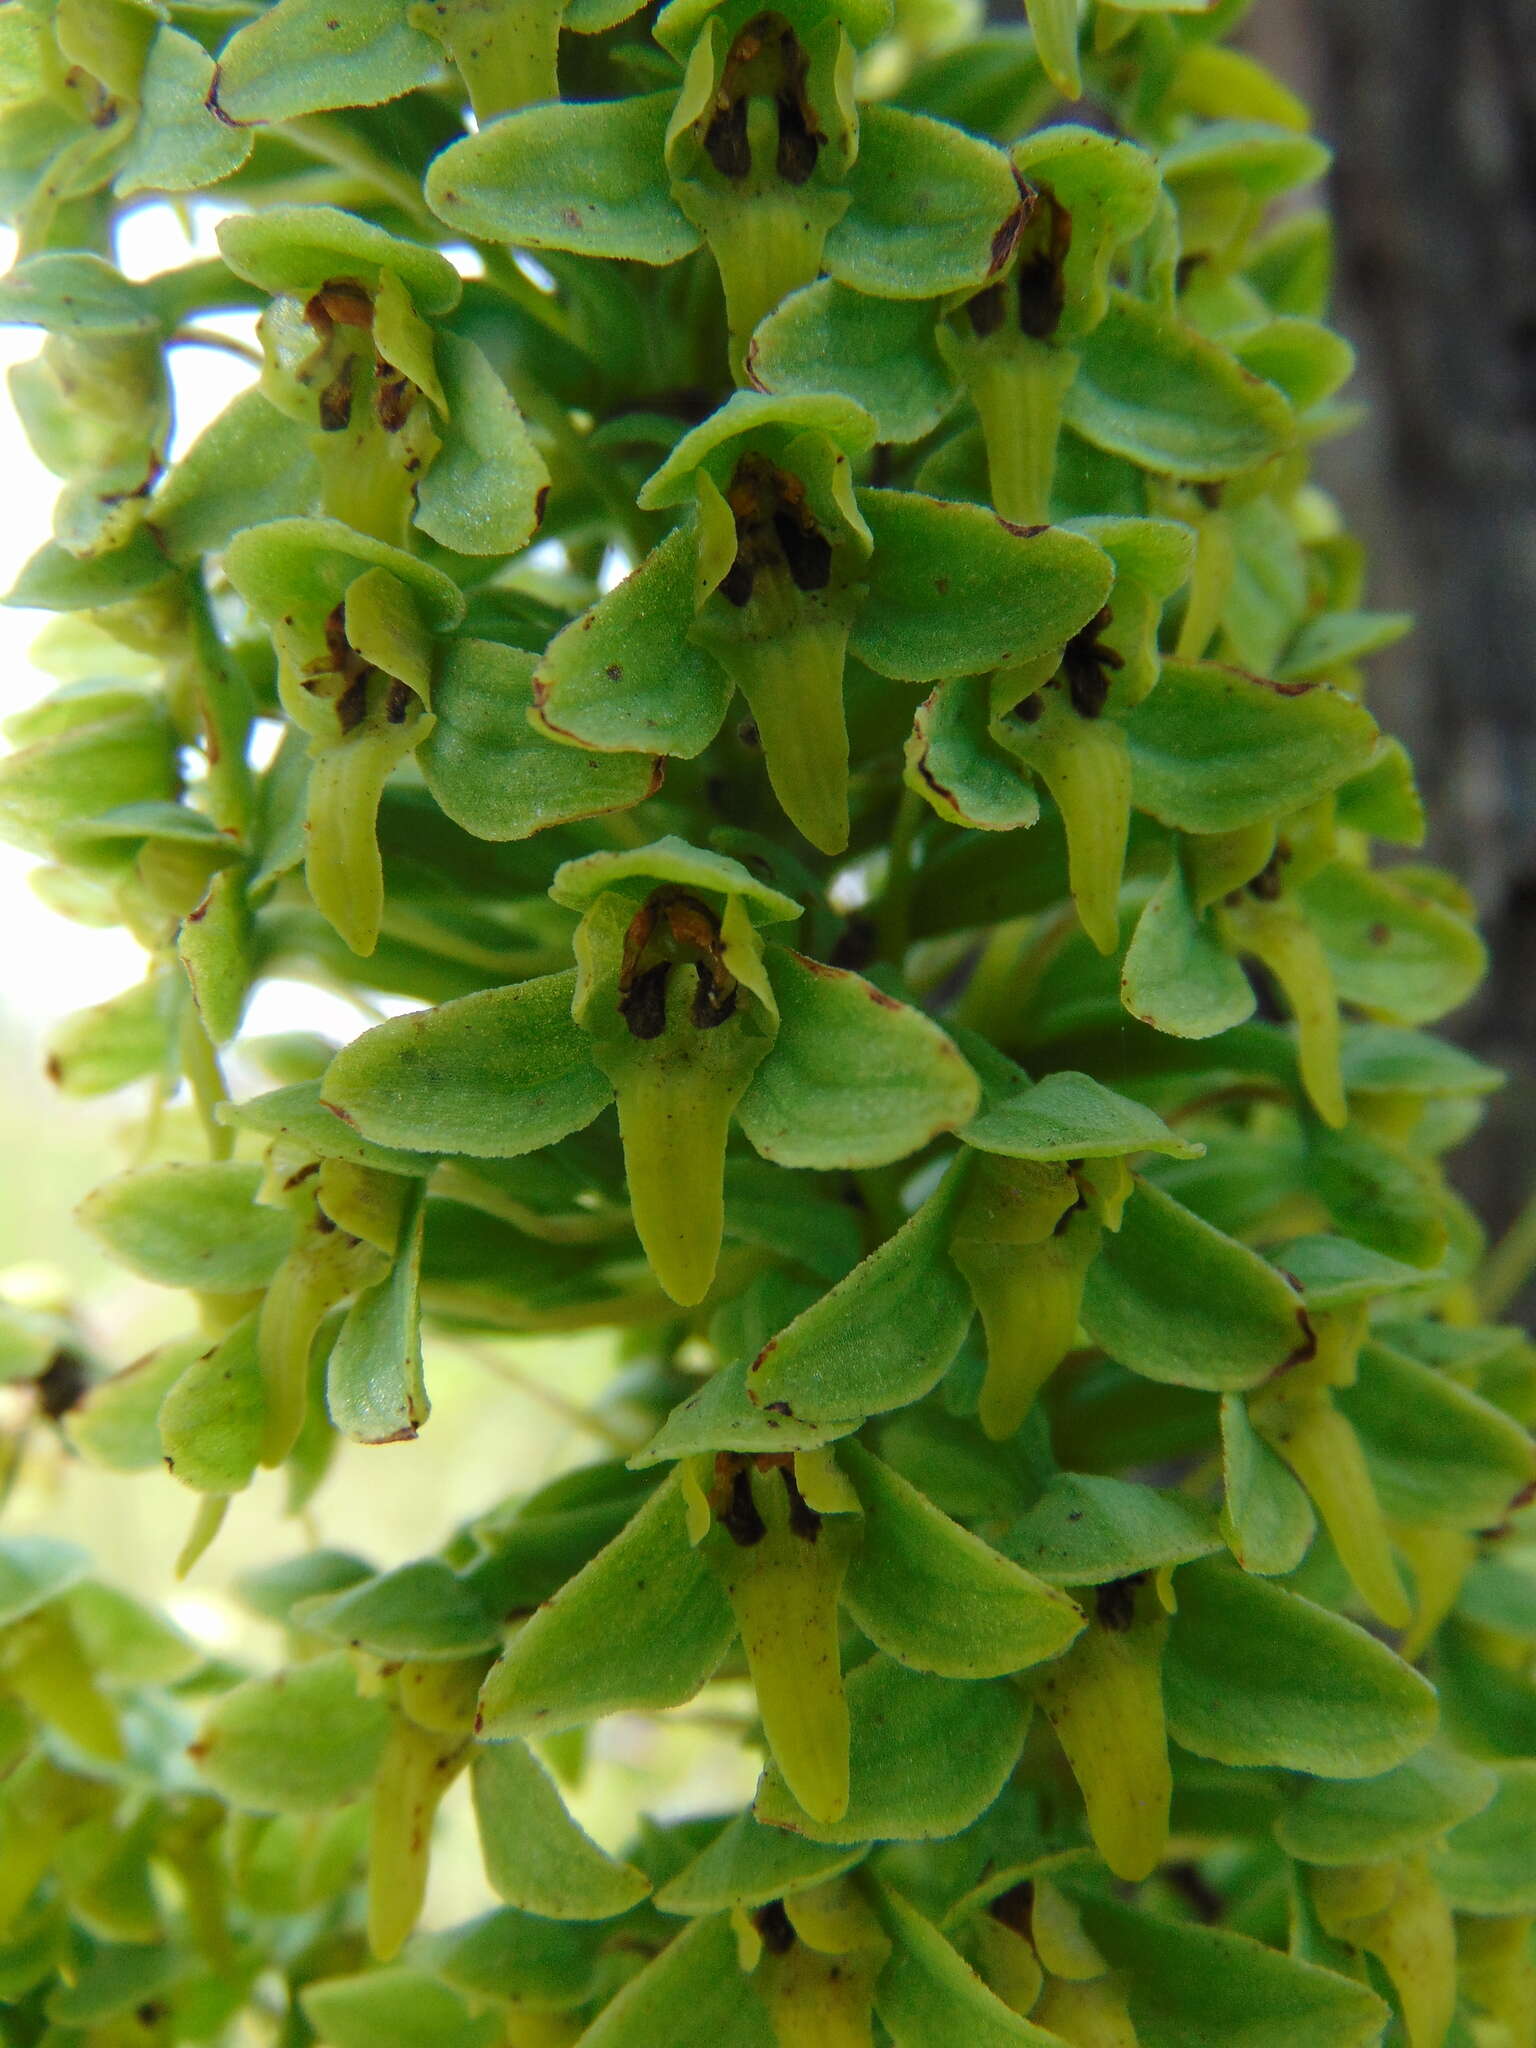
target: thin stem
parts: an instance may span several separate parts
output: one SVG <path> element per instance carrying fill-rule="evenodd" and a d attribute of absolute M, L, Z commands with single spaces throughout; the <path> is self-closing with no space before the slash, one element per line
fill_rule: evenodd
<path fill-rule="evenodd" d="M 926 808 L 923 799 L 911 789 L 903 788 L 892 826 L 888 864 L 883 891 L 873 913 L 882 957 L 899 966 L 910 944 L 910 912 L 914 875 L 912 855 L 916 832 Z"/>
<path fill-rule="evenodd" d="M 182 1048 L 183 1068 L 213 1160 L 223 1161 L 232 1157 L 236 1136 L 234 1129 L 219 1122 L 216 1113 L 218 1105 L 230 1099 L 216 1052 L 194 1004 L 189 1004 L 184 1013 L 182 1025 Z"/>
<path fill-rule="evenodd" d="M 1476 1290 L 1483 1311 L 1489 1315 L 1498 1315 L 1510 1304 L 1536 1268 L 1536 1191 L 1533 1191 L 1509 1228 L 1485 1260 Z"/>
<path fill-rule="evenodd" d="M 168 347 L 193 346 L 222 351 L 258 368 L 262 366 L 262 355 L 253 347 L 237 339 L 206 328 L 186 327 L 170 337 Z"/>
<path fill-rule="evenodd" d="M 628 1457 L 636 1447 L 636 1439 L 567 1399 L 519 1366 L 476 1345 L 463 1345 L 463 1349 L 494 1375 L 517 1388 L 541 1406 L 585 1433 L 606 1444 L 621 1456 Z"/>

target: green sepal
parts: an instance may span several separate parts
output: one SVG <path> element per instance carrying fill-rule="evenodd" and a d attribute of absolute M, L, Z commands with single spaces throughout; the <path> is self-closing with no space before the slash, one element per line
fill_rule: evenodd
<path fill-rule="evenodd" d="M 255 1314 L 243 1318 L 223 1340 L 187 1364 L 165 1395 L 158 1414 L 158 1432 L 166 1466 L 179 1481 L 200 1493 L 229 1496 L 248 1486 L 259 1467 L 265 1414 L 265 1397 L 258 1353 Z"/>
<path fill-rule="evenodd" d="M 269 207 L 258 213 L 232 215 L 218 226 L 219 248 L 232 271 L 270 293 L 306 298 L 341 275 L 377 293 L 386 274 L 404 285 L 415 308 L 424 315 L 442 315 L 457 306 L 463 287 L 458 273 L 444 255 L 416 240 L 396 236 L 352 213 L 324 206 Z"/>
<path fill-rule="evenodd" d="M 940 687 L 920 706 L 905 748 L 905 781 L 947 822 L 992 831 L 1007 831 L 1034 826 L 1040 815 L 1039 798 L 1029 774 L 1017 757 L 991 735 L 991 686 L 986 676 L 956 677 Z"/>
<path fill-rule="evenodd" d="M 840 392 L 875 419 L 880 440 L 903 445 L 921 439 L 938 425 L 957 399 L 955 383 L 936 345 L 934 307 L 925 300 L 868 296 L 825 277 L 788 296 L 757 328 L 747 351 L 746 370 L 753 383 L 769 393 Z"/>
<path fill-rule="evenodd" d="M 1112 564 L 1092 542 L 1057 529 L 1020 530 L 980 506 L 945 501 L 915 493 L 867 489 L 857 492 L 859 507 L 874 539 L 874 551 L 864 573 L 870 592 L 850 635 L 850 650 L 878 673 L 909 682 L 973 674 L 1031 660 L 1063 646 L 1102 606 L 1113 580 Z"/>
<path fill-rule="evenodd" d="M 1002 152 L 955 126 L 888 104 L 867 101 L 859 110 L 858 153 L 846 177 L 851 204 L 826 237 L 823 266 L 835 282 L 880 298 L 931 299 L 982 284 L 1008 256 L 1021 203 L 1012 171 Z M 921 217 L 915 216 L 906 196 L 920 179 L 926 201 Z"/>
<path fill-rule="evenodd" d="M 661 1911 L 694 1916 L 740 1908 L 748 1911 L 832 1880 L 856 1865 L 866 1853 L 862 1845 L 824 1845 L 757 1822 L 749 1812 L 735 1815 L 707 1847 L 657 1890 L 654 1902 Z"/>
<path fill-rule="evenodd" d="M 1164 1691 L 1170 1732 L 1184 1748 L 1227 1764 L 1280 1766 L 1330 1778 L 1365 1778 L 1389 1769 L 1423 1747 L 1435 1731 L 1435 1692 L 1418 1673 L 1353 1623 L 1274 1584 L 1213 1560 L 1185 1566 L 1177 1581 L 1178 1605 L 1164 1662 Z"/>
<path fill-rule="evenodd" d="M 658 265 L 674 263 L 698 246 L 700 234 L 672 199 L 665 177 L 664 150 L 675 94 L 664 92 L 585 104 L 550 104 L 506 115 L 477 134 L 455 143 L 433 161 L 426 183 L 427 202 L 446 224 L 470 235 L 535 248 L 562 249 L 590 257 L 625 258 Z"/>
<path fill-rule="evenodd" d="M 163 1075 L 175 1068 L 182 995 L 174 976 L 159 972 L 101 1004 L 69 1014 L 49 1035 L 46 1058 L 47 1076 L 66 1096 L 88 1098 L 115 1091 L 146 1076 Z"/>
<path fill-rule="evenodd" d="M 954 1678 L 986 1678 L 1004 1675 L 1057 1655 L 1083 1627 L 1074 1603 L 1018 1567 L 942 1512 L 890 1467 L 852 1441 L 843 1446 L 838 1460 L 852 1479 L 864 1514 L 863 1539 L 844 1580 L 843 1604 L 874 1645 L 902 1664 Z"/>
<path fill-rule="evenodd" d="M 10 1532 L 0 1542 L 0 1628 L 8 1628 L 69 1591 L 86 1577 L 91 1562 L 85 1550 L 65 1540 L 33 1532 Z"/>
<path fill-rule="evenodd" d="M 1155 473 L 1193 481 L 1212 481 L 1243 474 L 1288 448 L 1295 433 L 1290 408 L 1279 391 L 1250 375 L 1227 350 L 1154 307 L 1115 290 L 1102 322 L 1076 342 L 1082 367 L 1065 400 L 1066 422 L 1088 443 Z"/>
<path fill-rule="evenodd" d="M 448 415 L 438 428 L 442 444 L 417 486 L 414 525 L 443 546 L 471 556 L 514 554 L 529 542 L 538 525 L 550 475 L 508 390 L 478 347 L 457 335 L 439 335 L 434 352 Z"/>
<path fill-rule="evenodd" d="M 1471 1914 L 1526 1914 L 1536 1911 L 1536 1862 L 1532 1856 L 1532 1824 L 1536 1811 L 1536 1764 L 1523 1759 L 1498 1766 L 1499 1787 L 1489 1805 L 1450 1831 L 1441 1847 L 1431 1855 L 1431 1869 L 1452 1906 Z"/>
<path fill-rule="evenodd" d="M 1350 1866 L 1395 1857 L 1433 1843 L 1449 1829 L 1485 1810 L 1498 1788 L 1498 1777 L 1489 1767 L 1441 1746 L 1431 1746 L 1381 1776 L 1345 1781 L 1311 1778 L 1290 1783 L 1286 1801 L 1274 1824 L 1276 1838 L 1287 1855 L 1323 1867 Z"/>
<path fill-rule="evenodd" d="M 665 1480 L 623 1531 L 550 1599 L 516 1635 L 483 1688 L 481 1726 L 486 1739 L 551 1735 L 611 1712 L 672 1706 L 690 1698 L 713 1673 L 737 1629 L 730 1605 L 711 1570 L 689 1541 L 681 1483 L 675 1474 Z M 587 1654 L 594 1640 L 605 1645 L 600 1661 Z"/>
<path fill-rule="evenodd" d="M 1247 1406 L 1238 1396 L 1226 1395 L 1220 1404 L 1223 1463 L 1222 1534 L 1242 1569 L 1263 1576 L 1286 1576 L 1298 1567 L 1311 1544 L 1316 1525 L 1312 1506 L 1302 1486 L 1250 1421 Z"/>
<path fill-rule="evenodd" d="M 164 326 L 152 295 L 143 285 L 132 283 L 102 257 L 90 252 L 56 250 L 23 257 L 0 281 L 0 318 L 8 324 L 38 326 L 53 334 L 107 336 L 154 335 Z"/>
<path fill-rule="evenodd" d="M 440 1558 L 422 1558 L 400 1568 L 298 1603 L 290 1612 L 290 1624 L 381 1660 L 453 1661 L 501 1647 L 502 1627 Z"/>
<path fill-rule="evenodd" d="M 282 0 L 236 31 L 221 53 L 210 101 L 223 119 L 235 126 L 285 121 L 327 109 L 375 105 L 393 100 L 433 80 L 441 64 L 437 44 L 408 22 L 406 10 L 385 0 Z"/>
<path fill-rule="evenodd" d="M 1536 1472 L 1528 1433 L 1479 1393 L 1393 1347 L 1389 1325 L 1380 1340 L 1364 1346 L 1355 1383 L 1337 1390 L 1335 1400 L 1358 1434 L 1384 1510 L 1397 1520 L 1443 1528 L 1479 1529 L 1498 1526 Z"/>
<path fill-rule="evenodd" d="M 432 698 L 435 724 L 417 750 L 423 777 L 444 813 L 477 837 L 497 841 L 525 839 L 552 826 L 631 807 L 655 793 L 660 781 L 660 763 L 646 756 L 602 756 L 556 745 L 530 723 L 536 655 L 482 640 L 457 638 L 444 648 L 434 671 Z"/>
<path fill-rule="evenodd" d="M 1304 807 L 1359 772 L 1370 759 L 1378 737 L 1374 719 L 1355 701 L 1325 687 L 1293 684 L 1282 687 L 1230 667 L 1165 661 L 1158 686 L 1128 725 L 1135 804 L 1163 824 L 1191 833 L 1224 833 Z"/>
<path fill-rule="evenodd" d="M 1207 1039 L 1244 1022 L 1255 1010 L 1255 994 L 1237 959 L 1221 943 L 1210 921 L 1198 915 L 1181 862 L 1175 857 L 1164 878 L 1144 906 L 1125 956 L 1120 989 L 1125 1007 L 1135 1018 L 1161 1032 L 1185 1039 Z"/>
<path fill-rule="evenodd" d="M 284 1140 L 297 1151 L 319 1160 L 339 1159 L 377 1171 L 426 1178 L 438 1163 L 433 1155 L 398 1150 L 370 1142 L 354 1126 L 321 1103 L 321 1080 L 297 1081 L 242 1102 L 220 1104 L 218 1121 L 240 1130 L 249 1130 L 271 1140 Z M 326 1065 L 330 1064 L 330 1048 L 322 1043 L 321 1053 Z"/>
<path fill-rule="evenodd" d="M 1414 870 L 1372 871 L 1338 859 L 1297 885 L 1295 896 L 1326 954 L 1339 997 L 1381 1020 L 1406 1025 L 1433 1022 L 1466 999 L 1486 971 L 1486 950 L 1464 913 L 1415 884 Z"/>
<path fill-rule="evenodd" d="M 1152 1152 L 1178 1159 L 1197 1159 L 1204 1147 L 1177 1135 L 1155 1112 L 1142 1103 L 1111 1090 L 1089 1075 L 1060 1069 L 1032 1085 L 1016 1068 L 1007 1089 L 987 1089 L 982 1109 L 960 1133 L 966 1145 L 982 1151 L 1022 1160 L 1064 1163 Z"/>
<path fill-rule="evenodd" d="M 829 1843 L 943 1839 L 969 1826 L 997 1797 L 1019 1758 L 1030 1710 L 1016 1688 L 1003 1681 L 957 1681 L 913 1671 L 878 1653 L 850 1674 L 846 1686 L 852 1731 L 847 1811 L 832 1821 L 818 1821 L 800 1808 L 779 1772 L 770 1765 L 759 1785 L 753 1811 L 758 1821 Z"/>
<path fill-rule="evenodd" d="M 764 956 L 780 1016 L 775 1042 L 739 1105 L 738 1122 L 756 1150 L 779 1165 L 814 1167 L 878 1167 L 916 1151 L 939 1135 L 967 1124 L 979 1101 L 978 1083 L 948 1036 L 920 1012 L 899 1002 L 856 974 L 821 964 L 780 946 Z"/>
<path fill-rule="evenodd" d="M 954 1171 L 904 1225 L 842 1281 L 780 1332 L 753 1361 L 748 1378 L 748 1395 L 766 1417 L 778 1411 L 835 1427 L 838 1418 L 905 1406 L 929 1390 L 952 1364 L 975 1314 L 970 1292 L 947 1250 L 955 1212 L 966 1182 L 963 1173 Z"/>
<path fill-rule="evenodd" d="M 241 1293 L 267 1285 L 286 1256 L 295 1232 L 290 1214 L 256 1205 L 262 1170 L 256 1165 L 229 1161 L 199 1165 L 175 1164 L 134 1169 L 102 1184 L 81 1203 L 76 1216 L 129 1269 L 160 1285 L 213 1293 Z"/>
<path fill-rule="evenodd" d="M 1241 1933 L 1142 1911 L 1084 1893 L 1078 1902 L 1086 1932 L 1124 1982 L 1140 2048 L 1188 2048 L 1197 2041 L 1252 2043 L 1252 2048 L 1297 2048 L 1302 2039 L 1318 2048 L 1371 2048 L 1389 2015 L 1384 2003 L 1365 1985 Z"/>
<path fill-rule="evenodd" d="M 184 192 L 207 188 L 239 169 L 251 152 L 253 138 L 222 123 L 207 102 L 215 80 L 215 62 L 194 38 L 167 23 L 159 27 L 151 44 L 139 88 L 140 115 L 112 189 L 122 198 L 141 192 Z"/>
<path fill-rule="evenodd" d="M 304 2017 L 330 2048 L 378 2048 L 386 2039 L 393 2048 L 494 2048 L 503 2027 L 502 2017 L 493 2011 L 472 2013 L 464 1999 L 434 1976 L 413 1967 L 391 1967 L 358 1975 L 324 1978 L 306 1985 L 300 1994 Z"/>
<path fill-rule="evenodd" d="M 1010 1529 L 1003 1543 L 1004 1552 L 1048 1584 L 1065 1587 L 1100 1585 L 1167 1568 L 1210 1554 L 1221 1546 L 1208 1511 L 1183 1496 L 1097 1474 L 1058 1473 L 1041 1497 Z"/>
<path fill-rule="evenodd" d="M 419 1291 L 422 1236 L 425 1210 L 425 1182 L 410 1180 L 393 1262 L 388 1275 L 359 1296 L 348 1311 L 328 1358 L 325 1400 L 332 1423 L 345 1436 L 364 1444 L 396 1443 L 414 1438 L 431 1410 L 422 1376 Z"/>
<path fill-rule="evenodd" d="M 936 2041 L 964 2041 L 968 2048 L 1060 2048 L 1060 2037 L 1042 2030 L 1011 2010 L 988 1987 L 932 1923 L 895 1892 L 883 1886 L 875 1895 L 875 1907 L 892 1942 L 892 1954 L 876 1983 L 875 2010 L 896 2048 L 927 2048 Z"/>
<path fill-rule="evenodd" d="M 377 1143 L 481 1157 L 513 1157 L 537 1150 L 590 1123 L 613 1096 L 611 1086 L 592 1062 L 589 1041 L 570 1019 L 576 972 L 570 970 L 449 1002 L 378 1025 L 341 1050 L 327 1071 L 322 1092 L 325 1106 Z"/>
<path fill-rule="evenodd" d="M 694 623 L 698 536 L 690 519 L 668 536 L 631 574 L 550 642 L 533 675 L 533 724 L 554 739 L 603 752 L 663 753 L 690 760 L 707 746 L 723 723 L 734 686 L 718 663 L 688 637 Z"/>
<path fill-rule="evenodd" d="M 666 1944 L 615 1996 L 586 2030 L 582 2048 L 647 2048 L 663 2040 L 672 2048 L 715 2048 L 727 2040 L 735 2048 L 775 2048 L 775 2033 L 752 1981 L 740 1969 L 736 1937 L 728 1918 L 722 1913 L 695 1920 Z"/>
<path fill-rule="evenodd" d="M 338 1652 L 272 1676 L 246 1681 L 220 1699 L 202 1726 L 191 1753 L 203 1778 L 231 1805 L 248 1811 L 301 1814 L 323 1811 L 355 1798 L 368 1788 L 382 1757 L 393 1717 L 382 1699 L 359 1696 L 350 1658 Z"/>
<path fill-rule="evenodd" d="M 573 1820 L 545 1770 L 522 1741 L 478 1745 L 471 1767 L 475 1814 L 487 1876 L 496 1895 L 522 1910 L 556 1920 L 599 1921 L 627 1912 L 650 1891 L 648 1880 L 634 1866 L 606 1855 Z"/>
<path fill-rule="evenodd" d="M 1082 1313 L 1083 1325 L 1093 1340 L 1130 1369 L 1156 1380 L 1223 1391 L 1257 1384 L 1302 1346 L 1301 1301 L 1280 1275 L 1246 1247 L 1207 1224 L 1163 1191 L 1141 1181 L 1125 1210 L 1121 1229 L 1107 1238 L 1087 1277 Z"/>

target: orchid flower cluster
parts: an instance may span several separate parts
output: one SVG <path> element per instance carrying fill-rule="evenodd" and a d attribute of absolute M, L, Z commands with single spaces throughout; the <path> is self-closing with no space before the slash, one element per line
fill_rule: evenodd
<path fill-rule="evenodd" d="M 48 1070 L 68 1096 L 148 1090 L 149 1127 L 79 1220 L 133 1274 L 184 1296 L 184 1335 L 136 1361 L 106 1356 L 64 1314 L 0 1302 L 0 1373 L 78 1456 L 188 1500 L 190 1566 L 266 1470 L 301 1514 L 340 1444 L 397 1445 L 427 1428 L 434 1341 L 611 1331 L 610 1455 L 525 1496 L 477 1502 L 439 1553 L 393 1567 L 302 1544 L 241 1584 L 283 1645 L 272 1669 L 214 1659 L 60 1538 L 0 1526 L 0 2040 L 14 2048 L 159 2048 L 187 2041 L 349 2048 L 1536 2048 L 1536 1350 L 1490 1316 L 1481 1231 L 1440 1170 L 1500 1077 L 1428 1029 L 1477 986 L 1484 958 L 1458 883 L 1414 858 L 1425 827 L 1409 759 L 1367 707 L 1366 665 L 1408 622 L 1363 606 L 1363 554 L 1309 464 L 1353 419 L 1350 348 L 1329 326 L 1328 156 L 1295 94 L 1230 41 L 1246 0 L 1028 0 L 1028 22 L 992 27 L 956 0 L 14 0 L 0 12 L 4 205 L 20 239 L 0 314 L 45 336 L 10 393 L 59 490 L 53 533 L 10 597 L 56 615 L 37 647 L 48 689 L 10 725 L 0 821 L 60 917 L 135 937 L 144 979 L 58 1029 Z M 745 1810 L 641 1823 L 622 1854 L 597 1845 L 568 1810 L 591 1726 L 612 1713 L 662 1716 L 724 1685 L 762 1772 Z M 438 1803 L 465 1776 L 496 1909 L 462 1926 L 419 1928 Z M 168 359 L 255 315 L 250 385 L 174 460 Z M 121 224 L 166 199 L 217 222 L 217 257 L 132 279 L 115 262 Z M 243 1031 L 251 994 L 271 977 L 314 981 L 370 1020 L 348 1043 Z M 373 1449 L 381 1488 L 411 1485 L 409 1460 Z"/>

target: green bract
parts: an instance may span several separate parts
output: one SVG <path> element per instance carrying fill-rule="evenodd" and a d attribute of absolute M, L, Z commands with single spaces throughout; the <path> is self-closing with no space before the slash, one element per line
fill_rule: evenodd
<path fill-rule="evenodd" d="M 19 240 L 0 315 L 40 336 L 10 393 L 60 498 L 11 600 L 59 614 L 38 645 L 47 687 L 8 727 L 0 823 L 62 915 L 139 940 L 144 976 L 55 1028 L 47 1070 L 70 1097 L 143 1092 L 149 1113 L 78 1217 L 97 1245 L 177 1308 L 137 1360 L 100 1317 L 0 1300 L 4 1410 L 188 1510 L 185 1571 L 273 1485 L 303 1514 L 337 1453 L 404 1493 L 447 1345 L 459 1403 L 508 1337 L 584 1332 L 624 1368 L 583 1422 L 604 1453 L 511 1500 L 453 1499 L 458 1526 L 425 1558 L 297 1544 L 235 1588 L 265 1637 L 214 1659 L 46 1532 L 0 1533 L 0 2040 L 19 2048 L 1006 2048 L 1536 2048 L 1535 1354 L 1519 1331 L 1485 1321 L 1482 1242 L 1440 1166 L 1500 1077 L 1429 1031 L 1477 987 L 1484 956 L 1462 891 L 1411 854 L 1427 829 L 1407 753 L 1373 719 L 1367 666 L 1409 623 L 1367 608 L 1356 549 L 1308 460 L 1347 420 L 1352 351 L 1327 325 L 1329 226 L 1300 199 L 1328 163 L 1293 92 L 1226 38 L 1243 0 L 1027 0 L 1024 19 L 977 32 L 965 6 L 862 0 L 287 0 L 15 0 L 0 11 L 4 211 Z M 733 1810 L 678 1816 L 670 1786 L 589 1798 L 593 1726 L 678 1713 L 680 1740 L 750 1753 L 756 1789 Z M 169 360 L 256 316 L 247 384 L 175 460 Z M 419 1932 L 439 1805 L 458 1780 L 492 1910 Z M 138 280 L 119 226 L 168 194 L 212 220 L 219 255 Z M 357 1006 L 350 1039 L 251 1037 L 252 994 L 302 977 Z"/>

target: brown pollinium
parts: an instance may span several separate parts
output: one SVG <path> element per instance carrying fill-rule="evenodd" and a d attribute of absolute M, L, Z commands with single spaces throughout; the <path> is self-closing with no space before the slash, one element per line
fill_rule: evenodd
<path fill-rule="evenodd" d="M 753 98 L 772 99 L 779 120 L 774 169 L 779 177 L 794 187 L 805 183 L 813 173 L 826 138 L 808 94 L 809 58 L 791 26 L 779 15 L 766 11 L 742 27 L 728 52 L 701 143 L 717 173 L 734 183 L 742 183 L 753 171 L 747 111 Z"/>
<path fill-rule="evenodd" d="M 826 588 L 832 574 L 832 548 L 809 508 L 803 482 L 753 450 L 740 456 L 725 496 L 736 523 L 737 551 L 731 567 L 719 587 L 721 595 L 740 608 L 750 601 L 759 571 L 782 570 L 797 589 L 811 593 Z"/>
<path fill-rule="evenodd" d="M 718 917 L 701 901 L 680 888 L 666 887 L 656 890 L 635 915 L 626 934 L 619 977 L 619 1009 L 633 1037 L 644 1040 L 658 1038 L 666 1027 L 667 990 L 673 967 L 693 965 L 698 983 L 689 1017 L 697 1029 L 712 1029 L 725 1022 L 736 1009 L 738 984 L 726 964 Z"/>

